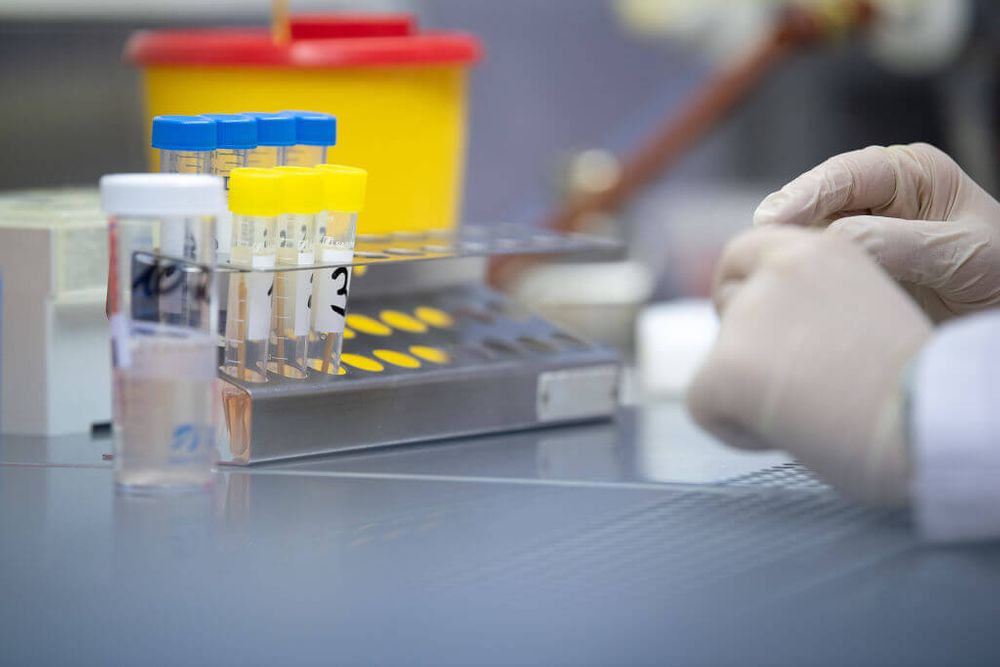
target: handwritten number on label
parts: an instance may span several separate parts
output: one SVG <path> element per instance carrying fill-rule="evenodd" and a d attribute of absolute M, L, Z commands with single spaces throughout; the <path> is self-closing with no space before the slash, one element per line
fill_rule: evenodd
<path fill-rule="evenodd" d="M 168 295 L 179 289 L 187 282 L 189 288 L 193 288 L 192 297 L 197 301 L 204 302 L 208 300 L 208 275 L 204 272 L 198 272 L 198 280 L 193 285 L 190 280 L 191 272 L 184 272 L 177 264 L 161 262 L 152 262 L 137 275 L 132 284 L 133 293 L 141 289 L 141 294 L 147 297 Z"/>
<path fill-rule="evenodd" d="M 344 267 L 338 267 L 333 271 L 331 278 L 335 283 L 339 278 L 343 278 L 341 285 L 337 290 L 336 294 L 339 296 L 347 296 L 347 290 L 349 274 L 348 269 Z M 342 317 L 346 315 L 346 311 L 345 308 L 331 303 L 331 309 L 336 313 Z"/>

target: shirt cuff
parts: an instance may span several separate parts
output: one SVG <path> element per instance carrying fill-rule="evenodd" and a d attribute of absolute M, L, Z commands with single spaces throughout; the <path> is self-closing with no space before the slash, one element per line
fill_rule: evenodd
<path fill-rule="evenodd" d="M 912 489 L 915 517 L 921 533 L 926 540 L 940 542 L 1000 539 L 1000 313 L 987 313 L 961 319 L 942 327 L 920 354 L 915 365 L 911 410 L 911 449 L 914 467 Z"/>

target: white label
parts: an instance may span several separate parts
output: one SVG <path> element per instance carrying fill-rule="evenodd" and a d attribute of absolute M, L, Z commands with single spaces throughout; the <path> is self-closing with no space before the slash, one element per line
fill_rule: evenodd
<path fill-rule="evenodd" d="M 313 277 L 314 299 L 314 329 L 321 333 L 343 333 L 345 326 L 345 316 L 351 276 L 351 266 L 343 266 L 324 269 L 315 272 Z M 343 263 L 348 264 L 353 261 L 353 250 L 331 250 L 323 249 L 322 256 L 322 263 Z"/>
<path fill-rule="evenodd" d="M 215 231 L 216 235 L 216 251 L 224 257 L 229 255 L 231 251 L 232 233 L 232 225 L 233 215 L 229 210 L 219 213 L 216 223 Z"/>
<path fill-rule="evenodd" d="M 129 336 L 130 332 L 128 319 L 121 312 L 110 317 L 110 331 L 113 350 L 118 368 L 127 368 L 131 366 L 131 358 L 129 344 Z"/>
<path fill-rule="evenodd" d="M 310 315 L 311 277 L 309 272 L 304 271 L 294 272 L 295 282 L 295 289 L 294 300 L 295 308 L 294 335 L 298 337 L 307 335 L 309 330 L 311 318 Z"/>
<path fill-rule="evenodd" d="M 273 292 L 275 273 L 250 273 L 245 275 L 247 286 L 248 326 L 248 340 L 258 341 L 267 339 L 269 335 L 271 316 L 271 296 Z"/>

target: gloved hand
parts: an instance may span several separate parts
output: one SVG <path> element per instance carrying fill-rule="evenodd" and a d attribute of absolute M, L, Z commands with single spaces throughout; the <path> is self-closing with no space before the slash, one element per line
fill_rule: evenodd
<path fill-rule="evenodd" d="M 770 227 L 750 231 L 734 239 L 725 249 L 716 276 L 714 295 L 722 323 L 716 344 L 688 390 L 688 407 L 695 420 L 710 432 L 737 447 L 785 449 L 840 490 L 856 498 L 880 504 L 897 504 L 906 501 L 909 472 L 905 446 L 900 384 L 904 368 L 931 333 L 932 324 L 907 295 L 856 245 L 823 231 Z"/>
<path fill-rule="evenodd" d="M 754 225 L 782 224 L 824 226 L 861 244 L 888 273 L 900 281 L 935 321 L 1000 304 L 1000 204 L 974 182 L 945 153 L 925 143 L 905 146 L 870 147 L 836 156 L 800 176 L 763 200 L 754 215 Z"/>

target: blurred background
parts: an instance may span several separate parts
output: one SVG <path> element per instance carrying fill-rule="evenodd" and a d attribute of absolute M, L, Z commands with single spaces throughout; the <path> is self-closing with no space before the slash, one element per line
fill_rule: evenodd
<path fill-rule="evenodd" d="M 636 309 L 648 301 L 706 296 L 714 258 L 725 239 L 749 224 L 755 204 L 768 192 L 831 155 L 868 145 L 928 141 L 950 153 L 993 194 L 998 195 L 998 45 L 1000 41 L 1000 5 L 992 0 L 884 0 L 882 10 L 893 21 L 863 37 L 840 37 L 788 55 L 757 84 L 737 110 L 617 214 L 590 227 L 621 237 L 629 248 L 628 260 L 609 265 L 599 284 L 568 290 L 572 267 L 550 267 L 520 284 L 521 294 L 599 337 L 631 347 Z M 485 223 L 504 221 L 536 224 L 570 191 L 615 179 L 617 156 L 628 154 L 717 72 L 738 63 L 776 20 L 782 4 L 773 0 L 733 3 L 720 0 L 392 0 L 360 2 L 292 0 L 291 11 L 379 9 L 413 11 L 424 27 L 470 31 L 482 38 L 487 56 L 473 73 L 464 220 Z M 138 71 L 122 63 L 121 49 L 132 30 L 147 27 L 265 23 L 271 7 L 264 0 L 175 0 L 161 4 L 116 0 L 4 0 L 0 5 L 0 152 L 0 189 L 94 183 L 102 173 L 145 169 Z M 616 317 L 593 317 L 594 312 L 618 313 Z"/>

